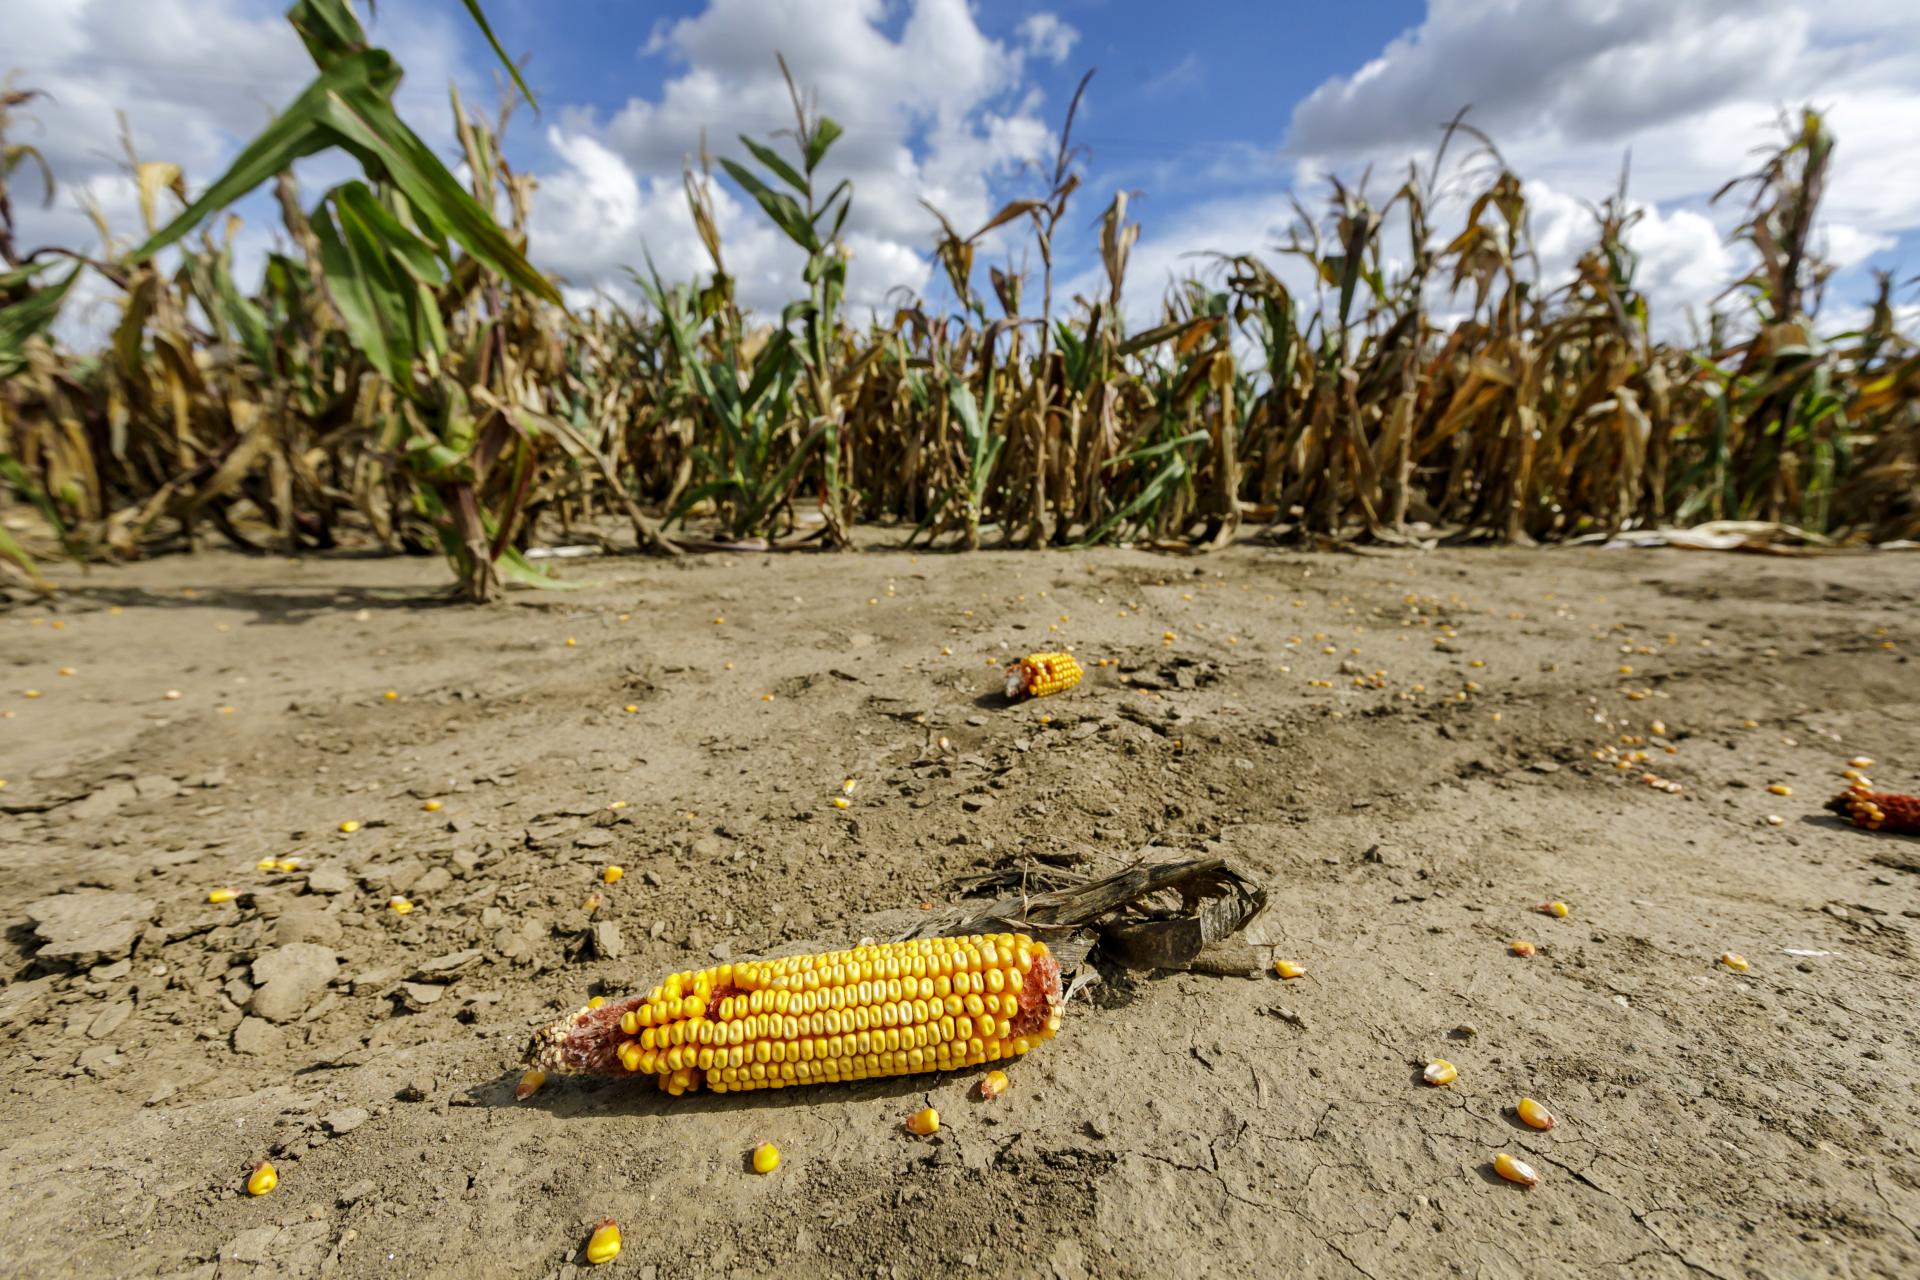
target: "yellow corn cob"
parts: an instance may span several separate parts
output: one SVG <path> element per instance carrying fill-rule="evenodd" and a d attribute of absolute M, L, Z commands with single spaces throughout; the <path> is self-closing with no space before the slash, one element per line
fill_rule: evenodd
<path fill-rule="evenodd" d="M 552 1074 L 651 1075 L 660 1087 L 675 1096 L 704 1085 L 715 1093 L 956 1069 L 1016 1056 L 1055 1034 L 1061 1022 L 1060 967 L 1045 945 L 1024 935 L 1002 933 L 864 945 L 845 951 L 734 964 L 672 975 L 648 994 L 580 1010 L 535 1034 L 531 1065 Z"/>
<path fill-rule="evenodd" d="M 1043 697 L 1074 687 L 1082 677 L 1082 669 L 1072 654 L 1064 652 L 1033 653 L 1007 669 L 1006 695 L 1010 699 L 1026 696 Z"/>

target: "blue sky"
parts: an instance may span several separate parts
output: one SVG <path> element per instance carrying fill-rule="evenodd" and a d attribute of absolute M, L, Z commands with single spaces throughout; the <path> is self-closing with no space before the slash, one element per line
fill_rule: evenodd
<path fill-rule="evenodd" d="M 1440 122 L 1466 102 L 1525 180 L 1543 271 L 1557 281 L 1587 241 L 1587 202 L 1607 195 L 1630 148 L 1644 282 L 1671 331 L 1704 312 L 1747 260 L 1726 238 L 1739 210 L 1706 199 L 1720 182 L 1748 167 L 1779 109 L 1810 100 L 1827 109 L 1841 141 L 1822 234 L 1835 264 L 1833 323 L 1855 319 L 1875 267 L 1920 268 L 1920 6 L 1909 0 L 1368 0 L 1340 5 L 1055 0 L 1043 9 L 999 0 L 738 0 L 489 0 L 502 43 L 523 54 L 543 113 L 518 115 L 508 141 L 514 164 L 537 177 L 532 254 L 585 301 L 599 289 L 629 299 L 622 268 L 650 252 L 670 276 L 708 269 L 685 213 L 679 169 L 704 132 L 715 153 L 739 156 L 736 132 L 763 135 L 786 119 L 775 48 L 848 130 L 829 166 L 858 192 L 847 236 L 856 303 L 884 308 L 896 287 L 939 294 L 925 197 L 967 231 L 1009 197 L 1036 194 L 1074 83 L 1097 66 L 1074 140 L 1092 149 L 1059 241 L 1058 294 L 1100 291 L 1093 223 L 1117 190 L 1135 193 L 1128 214 L 1142 224 L 1125 299 L 1133 323 L 1151 323 L 1166 285 L 1212 250 L 1268 253 L 1293 220 L 1293 196 L 1315 207 L 1329 171 L 1352 180 L 1371 165 L 1375 200 L 1387 197 L 1410 159 L 1429 155 Z M 178 161 L 201 184 L 303 83 L 309 68 L 276 3 L 246 0 L 0 0 L 0 23 L 23 81 L 50 89 L 38 136 L 66 186 L 51 210 L 23 209 L 26 242 L 85 243 L 94 237 L 79 200 L 93 199 L 125 239 L 138 232 L 136 205 L 120 164 L 114 108 L 126 107 L 142 157 Z M 451 150 L 445 90 L 455 80 L 470 101 L 490 102 L 494 64 L 455 0 L 382 0 L 373 32 L 409 68 L 401 108 L 428 139 Z M 729 266 L 749 302 L 771 306 L 794 293 L 797 262 L 754 207 L 723 188 L 717 195 Z M 979 260 L 1039 268 L 1030 240 L 1015 226 L 992 235 Z M 277 234 L 269 204 L 246 203 L 239 255 L 257 260 Z M 302 170 L 311 197 L 341 172 L 322 163 Z M 1450 236 L 1469 190 L 1435 215 Z"/>

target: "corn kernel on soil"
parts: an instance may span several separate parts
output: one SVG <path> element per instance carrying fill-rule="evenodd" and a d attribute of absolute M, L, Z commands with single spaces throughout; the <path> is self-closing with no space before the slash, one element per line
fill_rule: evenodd
<path fill-rule="evenodd" d="M 1448 547 L 1387 557 L 1310 550 L 1322 508 L 1308 475 L 1295 531 L 1191 559 L 1140 548 L 921 554 L 618 556 L 558 566 L 585 589 L 447 609 L 441 557 L 232 557 L 203 523 L 201 553 L 61 570 L 70 625 L 57 634 L 0 611 L 0 652 L 15 663 L 0 705 L 0 903 L 12 964 L 0 989 L 0 1272 L 32 1276 L 189 1273 L 258 1238 L 261 1274 L 302 1275 L 336 1253 L 338 1275 L 756 1274 L 1252 1275 L 1345 1270 L 1329 1239 L 1375 1276 L 1442 1276 L 1503 1257 L 1530 1274 L 1679 1270 L 1662 1242 L 1720 1275 L 1906 1275 L 1914 1246 L 1898 1176 L 1920 1087 L 1920 1014 L 1895 929 L 1911 929 L 1913 841 L 1820 809 L 1856 768 L 1878 793 L 1920 793 L 1914 664 L 1876 650 L 1869 620 L 1920 648 L 1913 553 L 1820 557 Z M 604 992 L 613 1006 L 678 971 L 888 938 L 972 899 L 951 880 L 1111 871 L 1148 845 L 1248 864 L 1272 896 L 1242 976 L 1112 973 L 1071 1000 L 1060 1035 L 1026 1055 L 946 1072 L 720 1095 L 558 1073 L 515 1103 L 530 1034 Z M 33 904 L 61 896 L 138 906 L 123 953 L 37 959 Z M 333 952 L 338 972 L 291 1021 L 264 1023 L 252 1007 L 253 963 L 298 938 Z M 1086 676 L 1068 693 L 1007 708 L 1003 667 L 1069 639 Z M 1058 380 L 1053 440 L 1103 429 Z M 1642 365 L 1629 361 L 1590 391 L 1647 408 Z M 919 372 L 941 406 L 946 372 L 987 394 L 973 352 Z M 615 1261 L 590 1268 L 582 1251 L 604 1217 L 625 1237 Z M 793 497 L 797 539 L 817 528 L 816 465 Z M 1296 461 L 1248 455 L 1242 472 L 1297 484 Z M 1567 410 L 1582 412 L 1580 372 L 1543 369 Z M 1492 1171 L 1502 1149 L 1541 1177 L 1531 1192 Z M 1092 481 L 1121 499 L 1145 477 L 1130 463 Z M 263 1157 L 282 1183 L 257 1199 L 243 1185 Z M 1452 1086 L 1420 1082 L 1428 1054 L 1457 1064 Z M 1522 1094 L 1557 1114 L 1546 1132 L 1518 1117 Z M 1445 385 L 1419 386 L 1415 414 L 1444 413 Z M 351 1106 L 369 1118 L 343 1137 L 320 1120 Z M 925 1104 L 942 1117 L 931 1139 L 902 1127 Z M 772 1140 L 783 1162 L 756 1176 L 749 1153 Z M 1444 484 L 1451 449 L 1410 460 Z M 1191 401 L 1194 427 L 1218 423 L 1219 399 Z M 447 156 L 445 116 L 414 123 Z M 1638 781 L 1648 770 L 1687 787 L 1671 796 Z M 1589 751 L 1647 752 L 1622 771 Z M 989 1102 L 978 1089 L 997 1068 L 1011 1087 Z M 1100 197 L 1067 215 L 1084 238 Z M 1285 983 L 1270 955 L 1309 967 Z M 294 875 L 254 867 L 302 856 Z"/>

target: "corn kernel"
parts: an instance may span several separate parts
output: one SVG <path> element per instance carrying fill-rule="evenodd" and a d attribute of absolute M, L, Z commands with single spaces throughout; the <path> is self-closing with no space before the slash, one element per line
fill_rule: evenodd
<path fill-rule="evenodd" d="M 1848 763 L 1852 768 L 1864 769 L 1872 767 L 1876 762 L 1873 758 L 1865 756 L 1857 756 L 1850 759 Z"/>
<path fill-rule="evenodd" d="M 761 1175 L 769 1174 L 778 1168 L 781 1158 L 779 1148 L 774 1143 L 761 1143 L 754 1149 L 751 1159 L 754 1172 Z"/>
<path fill-rule="evenodd" d="M 246 1183 L 247 1192 L 253 1196 L 261 1196 L 273 1191 L 278 1185 L 277 1171 L 271 1163 L 263 1160 L 251 1172 Z"/>
<path fill-rule="evenodd" d="M 338 828 L 342 833 L 351 834 L 359 830 L 362 824 L 357 820 L 343 820 L 338 824 Z"/>
<path fill-rule="evenodd" d="M 256 870 L 268 872 L 274 871 L 278 865 L 276 860 L 272 858 L 264 858 L 256 861 Z"/>
<path fill-rule="evenodd" d="M 1732 971 L 1742 973 L 1748 972 L 1750 967 L 1749 962 L 1740 954 L 1728 951 L 1722 953 L 1718 958 L 1718 962 Z"/>
<path fill-rule="evenodd" d="M 566 647 L 576 647 L 576 639 L 572 637 L 567 637 L 564 642 Z"/>
<path fill-rule="evenodd" d="M 1530 941 L 1523 939 L 1514 939 L 1508 944 L 1510 953 L 1516 956 L 1524 958 L 1532 958 L 1536 953 L 1536 945 Z"/>
<path fill-rule="evenodd" d="M 589 998 L 586 1007 L 589 1009 L 596 1009 L 602 1007 L 605 1003 L 605 997 L 597 995 Z"/>
<path fill-rule="evenodd" d="M 1458 1077 L 1458 1069 L 1451 1063 L 1445 1060 L 1436 1059 L 1430 1061 L 1423 1070 L 1422 1077 L 1424 1082 L 1431 1086 L 1443 1086 L 1453 1083 Z"/>
<path fill-rule="evenodd" d="M 443 805 L 442 801 L 435 799 L 426 800 L 422 805 L 422 809 L 427 812 L 436 812 L 442 809 Z"/>
<path fill-rule="evenodd" d="M 984 1100 L 992 1100 L 1004 1094 L 1009 1087 L 1010 1080 L 1004 1071 L 995 1070 L 989 1072 L 981 1079 L 979 1087 L 980 1095 Z"/>
<path fill-rule="evenodd" d="M 236 890 L 229 888 L 216 888 L 208 893 L 208 902 L 212 904 L 223 904 L 234 900 L 238 895 Z"/>
<path fill-rule="evenodd" d="M 1307 972 L 1303 966 L 1295 962 L 1284 959 L 1277 959 L 1274 963 L 1274 970 L 1279 977 L 1284 980 L 1291 980 L 1302 976 Z"/>
<path fill-rule="evenodd" d="M 1518 1102 L 1515 1109 L 1518 1116 L 1524 1123 L 1537 1130 L 1549 1130 L 1555 1126 L 1556 1120 L 1552 1113 L 1537 1101 L 1529 1097 L 1523 1097 Z"/>
<path fill-rule="evenodd" d="M 58 669 L 58 675 L 65 677 L 70 677 L 76 674 L 76 669 L 71 666 L 63 666 Z"/>
<path fill-rule="evenodd" d="M 624 869 L 618 865 L 609 865 L 603 871 L 601 877 L 603 882 L 609 885 L 616 883 L 624 877 Z"/>
<path fill-rule="evenodd" d="M 1536 1187 L 1541 1179 L 1532 1167 L 1503 1151 L 1494 1156 L 1493 1167 L 1496 1174 L 1506 1180 L 1528 1188 Z"/>
<path fill-rule="evenodd" d="M 390 702 L 398 700 L 399 695 L 396 690 L 389 689 L 384 692 L 383 699 Z"/>
<path fill-rule="evenodd" d="M 407 915 L 414 909 L 414 904 L 403 896 L 395 895 L 389 899 L 389 907 L 398 915 Z"/>
<path fill-rule="evenodd" d="M 1792 792 L 1791 788 L 1785 784 L 1777 783 L 1768 784 L 1767 790 L 1769 793 L 1778 796 L 1790 796 Z"/>
<path fill-rule="evenodd" d="M 939 1114 L 934 1107 L 927 1107 L 910 1115 L 905 1122 L 905 1126 L 910 1132 L 922 1136 L 929 1136 L 939 1129 Z"/>
<path fill-rule="evenodd" d="M 525 1071 L 515 1086 L 515 1100 L 523 1101 L 539 1091 L 545 1082 L 545 1073 L 535 1067 Z"/>
<path fill-rule="evenodd" d="M 835 808 L 844 810 L 850 807 L 850 800 L 844 796 L 836 796 L 832 798 L 832 803 Z"/>
<path fill-rule="evenodd" d="M 288 857 L 278 860 L 275 864 L 275 870 L 284 874 L 290 874 L 300 869 L 302 864 L 300 859 L 296 857 Z"/>
<path fill-rule="evenodd" d="M 1776 827 L 1784 826 L 1786 821 L 1783 815 L 1772 814 L 1767 816 L 1765 820 L 1768 825 Z"/>
<path fill-rule="evenodd" d="M 589 1264 L 600 1265 L 610 1262 L 619 1255 L 622 1245 L 621 1234 L 615 1221 L 609 1218 L 596 1225 L 587 1244 L 585 1255 Z"/>
<path fill-rule="evenodd" d="M 596 911 L 603 905 L 605 900 L 603 895 L 597 891 L 593 891 L 583 902 L 583 910 L 590 914 Z"/>
<path fill-rule="evenodd" d="M 1570 907 L 1564 901 L 1554 900 L 1539 904 L 1536 908 L 1538 912 L 1560 919 L 1567 918 L 1570 913 Z"/>

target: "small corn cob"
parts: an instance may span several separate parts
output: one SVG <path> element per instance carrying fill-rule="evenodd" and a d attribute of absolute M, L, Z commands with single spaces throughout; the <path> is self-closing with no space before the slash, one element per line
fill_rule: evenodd
<path fill-rule="evenodd" d="M 1004 933 L 859 946 L 847 951 L 736 964 L 673 974 L 648 994 L 579 1010 L 535 1034 L 530 1064 L 553 1075 L 646 1075 L 675 1097 L 698 1087 L 728 1092 L 956 1069 L 1016 1056 L 1056 1034 L 1063 1006 L 1059 965 L 1042 941 Z"/>
<path fill-rule="evenodd" d="M 1022 697 L 1043 697 L 1072 688 L 1079 682 L 1083 674 L 1082 669 L 1072 654 L 1064 652 L 1033 653 L 1007 669 L 1006 696 L 1010 699 Z"/>
<path fill-rule="evenodd" d="M 1920 795 L 1913 795 L 1872 791 L 1860 786 L 1856 786 L 1828 801 L 1825 808 L 1845 817 L 1856 826 L 1871 831 L 1885 831 L 1898 834 L 1920 834 Z"/>

